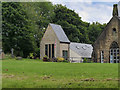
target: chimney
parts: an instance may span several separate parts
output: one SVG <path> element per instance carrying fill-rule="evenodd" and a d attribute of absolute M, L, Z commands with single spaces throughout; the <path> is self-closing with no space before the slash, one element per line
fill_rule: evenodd
<path fill-rule="evenodd" d="M 118 16 L 118 6 L 119 5 L 115 4 L 113 6 L 113 16 Z"/>
<path fill-rule="evenodd" d="M 120 18 L 120 0 L 118 3 L 118 15 Z"/>

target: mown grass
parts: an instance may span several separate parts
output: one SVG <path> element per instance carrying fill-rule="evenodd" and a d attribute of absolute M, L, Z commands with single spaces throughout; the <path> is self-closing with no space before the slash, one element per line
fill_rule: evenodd
<path fill-rule="evenodd" d="M 3 69 L 2 86 L 4 88 L 118 88 L 118 64 L 114 64 L 104 63 L 103 64 L 99 63 L 65 63 L 47 62 L 43 62 L 39 60 L 32 60 L 28 59 L 18 60 L 12 59 L 2 60 L 2 71 Z"/>

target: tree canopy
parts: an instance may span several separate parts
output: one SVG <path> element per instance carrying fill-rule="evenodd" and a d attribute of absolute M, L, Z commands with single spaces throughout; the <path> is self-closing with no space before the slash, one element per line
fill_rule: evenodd
<path fill-rule="evenodd" d="M 91 24 L 87 22 L 82 21 L 78 14 L 73 10 L 67 8 L 67 7 L 60 4 L 54 5 L 50 2 L 21 2 L 23 3 L 17 2 L 3 2 L 2 5 L 2 30 L 3 40 L 2 38 L 3 44 L 3 51 L 6 53 L 10 53 L 12 48 L 14 49 L 14 54 L 17 56 L 27 57 L 30 53 L 34 53 L 38 58 L 40 54 L 40 42 L 43 35 L 49 23 L 53 23 L 61 25 L 66 34 L 71 42 L 89 43 L 93 44 L 99 35 L 106 25 L 107 24 L 101 24 L 97 22 L 95 22 Z"/>

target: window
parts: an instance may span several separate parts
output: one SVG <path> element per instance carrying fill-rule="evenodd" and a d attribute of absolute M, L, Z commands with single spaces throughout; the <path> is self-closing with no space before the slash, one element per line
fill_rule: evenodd
<path fill-rule="evenodd" d="M 105 62 L 104 61 L 104 53 L 105 52 L 101 51 L 101 63 Z"/>
<path fill-rule="evenodd" d="M 119 63 L 119 59 L 120 55 L 119 57 L 119 51 L 120 53 L 118 43 L 114 41 L 111 45 L 110 48 L 110 63 Z"/>
<path fill-rule="evenodd" d="M 51 44 L 49 44 L 49 58 L 51 58 Z"/>
<path fill-rule="evenodd" d="M 46 43 L 45 48 L 45 55 L 49 56 L 48 55 L 48 45 Z"/>
<path fill-rule="evenodd" d="M 54 56 L 54 51 L 55 53 L 54 48 L 54 44 L 45 44 L 45 56 L 46 54 L 49 58 L 53 58 Z"/>
<path fill-rule="evenodd" d="M 52 59 L 54 56 L 54 44 L 52 44 Z"/>
<path fill-rule="evenodd" d="M 68 51 L 67 50 L 63 50 L 63 58 L 67 60 L 68 56 Z"/>
<path fill-rule="evenodd" d="M 116 28 L 113 28 L 113 32 L 116 32 Z"/>
<path fill-rule="evenodd" d="M 113 32 L 112 30 L 113 36 L 116 36 L 117 30 L 116 32 L 116 28 L 113 28 Z"/>

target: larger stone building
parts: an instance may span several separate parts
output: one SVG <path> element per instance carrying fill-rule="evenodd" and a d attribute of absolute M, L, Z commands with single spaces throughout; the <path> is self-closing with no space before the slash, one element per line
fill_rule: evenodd
<path fill-rule="evenodd" d="M 113 16 L 109 22 L 108 21 L 107 25 L 98 38 L 95 42 L 93 46 L 94 49 L 93 54 L 93 58 L 95 62 L 106 63 L 120 63 L 120 7 L 118 3 L 118 5 L 116 4 L 112 7 L 114 7 L 113 10 Z"/>

